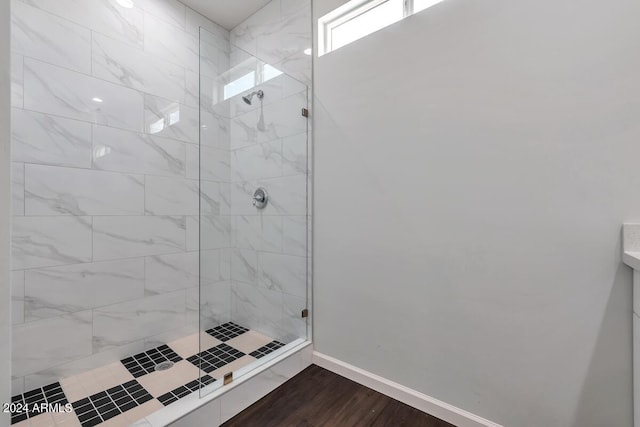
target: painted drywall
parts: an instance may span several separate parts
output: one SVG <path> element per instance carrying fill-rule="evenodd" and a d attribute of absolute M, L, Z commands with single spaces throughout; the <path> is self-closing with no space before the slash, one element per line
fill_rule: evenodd
<path fill-rule="evenodd" d="M 640 220 L 640 121 L 640 4 L 633 0 L 545 0 L 505 1 L 446 0 L 436 6 L 314 61 L 315 82 L 314 339 L 317 350 L 507 426 L 632 426 L 631 271 L 621 263 L 621 223 Z M 342 2 L 333 0 L 314 1 L 316 19 Z"/>
<path fill-rule="evenodd" d="M 11 367 L 11 334 L 10 261 L 10 221 L 11 217 L 10 142 L 10 40 L 9 36 L 10 8 L 10 0 L 0 0 L 0 140 L 0 295 L 0 342 L 4 344 L 0 346 L 0 403 L 10 401 Z M 0 411 L 0 426 L 10 426 L 10 415 Z"/>

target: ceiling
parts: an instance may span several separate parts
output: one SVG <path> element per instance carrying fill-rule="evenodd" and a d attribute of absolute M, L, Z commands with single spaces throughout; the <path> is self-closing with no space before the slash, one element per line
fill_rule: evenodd
<path fill-rule="evenodd" d="M 183 3 L 227 29 L 230 30 L 268 3 L 271 0 L 181 0 Z"/>

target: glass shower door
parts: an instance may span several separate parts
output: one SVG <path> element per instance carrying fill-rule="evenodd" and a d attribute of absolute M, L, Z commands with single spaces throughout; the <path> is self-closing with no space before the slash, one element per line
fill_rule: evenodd
<path fill-rule="evenodd" d="M 200 256 L 200 351 L 193 359 L 200 366 L 205 393 L 252 370 L 307 338 L 308 264 L 308 164 L 308 88 L 273 65 L 265 63 L 201 28 L 200 33 L 200 117 L 199 174 L 201 191 L 199 224 Z"/>

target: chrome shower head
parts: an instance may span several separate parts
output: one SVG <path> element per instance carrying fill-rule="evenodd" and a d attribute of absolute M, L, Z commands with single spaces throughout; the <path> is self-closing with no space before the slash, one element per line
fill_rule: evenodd
<path fill-rule="evenodd" d="M 258 99 L 262 99 L 264 97 L 264 93 L 262 90 L 258 90 L 251 93 L 247 95 L 242 97 L 243 101 L 248 105 L 252 105 L 252 98 L 257 95 Z"/>

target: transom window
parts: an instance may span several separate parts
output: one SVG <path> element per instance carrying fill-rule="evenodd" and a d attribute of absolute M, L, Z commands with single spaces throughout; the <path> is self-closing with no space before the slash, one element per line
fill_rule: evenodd
<path fill-rule="evenodd" d="M 406 17 L 439 3 L 444 0 L 352 0 L 319 19 L 318 23 L 319 39 L 319 56 L 328 53 L 392 24 Z"/>

